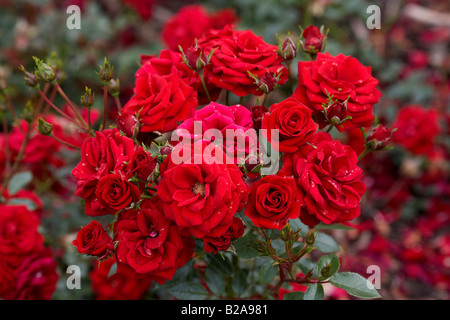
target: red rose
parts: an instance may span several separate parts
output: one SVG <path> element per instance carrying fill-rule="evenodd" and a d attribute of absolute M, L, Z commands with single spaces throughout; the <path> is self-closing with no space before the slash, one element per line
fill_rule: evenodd
<path fill-rule="evenodd" d="M 173 51 L 178 51 L 180 46 L 184 49 L 186 49 L 194 43 L 195 39 L 201 38 L 205 32 L 213 28 L 216 29 L 220 29 L 229 24 L 233 24 L 237 21 L 237 17 L 232 9 L 224 9 L 208 15 L 208 13 L 202 5 L 191 5 L 189 6 L 185 6 L 179 10 L 180 11 L 164 23 L 162 34 L 162 38 L 165 44 Z"/>
<path fill-rule="evenodd" d="M 234 163 L 237 164 L 250 153 L 256 152 L 258 142 L 256 134 L 252 129 L 252 122 L 251 113 L 246 107 L 239 105 L 227 106 L 212 102 L 201 109 L 196 111 L 193 117 L 186 120 L 178 126 L 176 133 L 182 137 L 189 137 L 193 143 L 195 139 L 200 139 L 197 134 L 201 133 L 205 141 L 209 140 L 213 142 L 218 146 L 219 144 L 223 145 L 223 150 L 229 157 L 234 159 Z M 220 136 L 209 136 L 207 133 L 213 131 L 220 132 Z M 196 132 L 196 126 L 200 127 L 201 124 L 201 132 Z M 218 141 L 219 137 L 223 141 Z"/>
<path fill-rule="evenodd" d="M 114 213 L 114 204 L 111 202 L 112 207 L 103 207 L 107 202 L 108 195 L 102 196 L 100 201 L 97 191 L 99 180 L 111 172 L 118 173 L 123 173 L 127 164 L 131 162 L 135 152 L 135 145 L 133 140 L 121 134 L 117 129 L 96 132 L 96 138 L 92 137 L 83 142 L 81 149 L 81 161 L 72 171 L 73 176 L 77 179 L 77 188 L 75 195 L 82 197 L 85 201 L 85 214 L 92 216 L 96 216 Z M 127 184 L 119 183 L 124 189 L 132 189 L 132 198 L 137 199 L 135 188 Z M 124 200 L 120 194 L 110 195 L 113 198 Z"/>
<path fill-rule="evenodd" d="M 0 254 L 12 264 L 16 264 L 19 258 L 39 248 L 43 246 L 43 236 L 38 232 L 39 220 L 35 213 L 28 210 L 26 206 L 20 205 L 0 205 Z"/>
<path fill-rule="evenodd" d="M 269 109 L 264 106 L 255 106 L 251 108 L 251 109 L 253 124 L 253 128 L 257 130 L 261 129 L 262 120 L 264 116 L 265 113 L 269 112 Z"/>
<path fill-rule="evenodd" d="M 257 36 L 250 31 L 235 31 L 231 25 L 230 25 L 221 30 L 212 30 L 207 33 L 205 37 L 198 40 L 199 46 L 203 49 L 205 54 L 208 54 L 215 49 L 210 62 L 206 67 L 208 80 L 218 87 L 228 90 L 241 97 L 250 94 L 257 95 L 261 95 L 265 92 L 257 86 L 254 79 L 249 73 L 253 74 L 255 77 L 260 78 L 267 72 L 271 74 L 279 74 L 279 79 L 278 84 L 281 85 L 285 83 L 288 77 L 288 70 L 282 63 L 282 59 L 277 53 L 277 46 L 268 44 L 259 36 Z"/>
<path fill-rule="evenodd" d="M 306 27 L 302 33 L 301 38 L 302 36 L 301 44 L 304 51 L 310 53 L 314 54 L 323 50 L 325 38 L 325 35 L 321 33 L 320 29 L 314 26 L 310 25 Z"/>
<path fill-rule="evenodd" d="M 78 252 L 82 254 L 86 254 L 98 257 L 102 259 L 110 254 L 114 247 L 112 240 L 108 234 L 104 229 L 100 223 L 94 220 L 84 227 L 78 232 L 76 240 L 73 241 L 73 245 L 77 248 Z"/>
<path fill-rule="evenodd" d="M 202 238 L 206 236 L 215 237 L 220 237 L 229 229 L 233 222 L 233 217 L 237 211 L 242 209 L 248 194 L 248 187 L 242 178 L 242 173 L 236 165 L 225 163 L 223 152 L 218 148 L 214 149 L 215 154 L 222 156 L 222 163 L 214 162 L 210 164 L 202 156 L 207 147 L 213 146 L 213 144 L 199 142 L 189 146 L 189 152 L 194 152 L 198 148 L 201 154 L 191 154 L 190 164 L 177 161 L 177 148 L 181 147 L 182 143 L 178 144 L 172 152 L 164 161 L 160 168 L 162 178 L 159 183 L 157 194 L 161 201 L 165 216 L 176 223 L 185 232 L 198 238 Z"/>
<path fill-rule="evenodd" d="M 207 104 L 209 101 L 199 75 L 185 64 L 180 53 L 176 51 L 166 49 L 161 51 L 159 57 L 153 56 L 141 56 L 141 61 L 143 65 L 146 64 L 147 72 L 162 75 L 166 75 L 171 73 L 175 73 L 198 93 L 198 100 L 199 104 Z M 210 97 L 213 101 L 217 100 L 222 89 L 215 86 L 215 85 L 207 81 L 205 83 Z M 194 47 L 190 47 L 185 51 L 187 55 Z M 207 80 L 207 69 L 203 72 L 205 77 Z"/>
<path fill-rule="evenodd" d="M 156 206 L 149 202 L 141 206 L 140 210 L 130 210 L 122 213 L 119 218 L 116 229 L 117 253 L 117 258 L 120 263 L 131 268 L 137 273 L 140 274 L 161 284 L 172 278 L 177 269 L 183 266 L 192 256 L 194 248 L 194 243 L 191 237 L 182 236 L 179 229 L 167 219 L 163 215 Z"/>
<path fill-rule="evenodd" d="M 344 56 L 342 53 L 334 57 L 327 53 L 318 53 L 316 61 L 300 61 L 298 65 L 298 71 L 299 83 L 293 95 L 295 97 L 313 110 L 322 128 L 324 125 L 323 104 L 328 104 L 328 95 L 332 96 L 333 101 L 336 100 L 342 102 L 348 99 L 347 106 L 348 115 L 353 118 L 346 121 L 341 125 L 336 127 L 341 131 L 352 128 L 370 126 L 373 121 L 374 117 L 372 113 L 373 105 L 379 101 L 381 94 L 377 89 L 378 80 L 371 76 L 371 68 L 363 66 L 358 60 L 350 56 Z"/>
<path fill-rule="evenodd" d="M 156 73 L 151 61 L 147 61 L 136 73 L 136 79 L 134 91 L 135 95 L 127 102 L 121 111 L 123 117 L 127 115 L 137 115 L 140 125 L 140 132 L 152 132 L 157 131 L 162 133 L 174 130 L 177 126 L 177 122 L 182 121 L 191 116 L 198 105 L 197 98 L 197 93 L 194 89 L 181 79 L 178 73 L 173 73 L 168 70 L 162 70 L 163 73 Z"/>
<path fill-rule="evenodd" d="M 92 284 L 92 288 L 96 300 L 135 300 L 142 299 L 144 295 L 148 290 L 153 282 L 147 278 L 138 278 L 133 274 L 126 273 L 118 271 L 111 275 L 110 274 L 110 269 L 116 262 L 116 258 L 112 257 L 100 262 L 95 261 L 93 270 L 89 275 Z"/>
<path fill-rule="evenodd" d="M 53 257 L 50 248 L 45 248 L 45 249 L 35 252 L 25 258 L 19 267 L 15 270 L 14 274 L 16 281 L 14 291 L 10 293 L 10 297 L 7 299 L 18 300 L 49 300 L 52 296 L 59 278 L 57 271 L 57 264 Z"/>
<path fill-rule="evenodd" d="M 231 243 L 242 236 L 246 228 L 241 219 L 234 217 L 233 222 L 229 229 L 222 236 L 218 237 L 205 237 L 202 239 L 204 244 L 204 250 L 207 252 L 214 252 L 215 254 L 220 251 L 224 251 L 228 249 L 231 245 Z"/>
<path fill-rule="evenodd" d="M 392 127 L 397 129 L 393 134 L 393 142 L 402 146 L 406 149 L 414 154 L 430 154 L 433 150 L 435 137 L 439 134 L 440 130 L 438 122 L 438 115 L 437 111 L 432 109 L 428 110 L 418 105 L 410 105 L 401 108 L 394 123 L 393 122 Z"/>
<path fill-rule="evenodd" d="M 153 172 L 156 167 L 157 162 L 156 158 L 154 158 L 146 151 L 142 147 L 138 147 L 134 153 L 132 158 L 129 164 L 126 169 L 126 170 L 130 175 L 134 175 L 142 181 L 146 182 L 151 173 Z"/>
<path fill-rule="evenodd" d="M 313 226 L 321 222 L 328 224 L 352 220 L 360 215 L 360 200 L 366 189 L 365 185 L 361 180 L 363 171 L 357 166 L 358 159 L 354 150 L 349 146 L 343 145 L 338 141 L 334 141 L 328 133 L 319 132 L 305 145 L 296 152 L 291 154 L 283 154 L 283 166 L 278 175 L 292 176 L 296 179 L 299 196 L 302 206 L 300 213 L 300 219 L 309 226 Z"/>
<path fill-rule="evenodd" d="M 95 195 L 100 203 L 109 213 L 114 214 L 123 209 L 130 206 L 133 203 L 137 203 L 140 199 L 140 191 L 138 187 L 121 175 L 115 174 L 108 174 L 99 180 L 96 188 Z"/>
<path fill-rule="evenodd" d="M 318 128 L 318 125 L 312 120 L 312 111 L 306 106 L 294 98 L 291 97 L 281 102 L 273 105 L 270 109 L 270 113 L 266 113 L 262 121 L 262 129 L 266 129 L 263 133 L 271 143 L 273 148 L 278 151 L 291 153 L 296 151 L 299 147 L 305 143 L 314 135 Z M 274 130 L 278 130 L 279 136 L 278 141 L 273 141 L 270 130 Z"/>
<path fill-rule="evenodd" d="M 291 177 L 285 177 L 268 175 L 264 177 L 253 184 L 248 204 L 244 214 L 250 218 L 255 226 L 265 229 L 276 229 L 281 230 L 290 219 L 294 219 L 299 217 L 300 209 L 300 204 L 297 200 L 295 179 Z"/>
<path fill-rule="evenodd" d="M 7 299 L 11 293 L 14 289 L 15 285 L 14 271 L 13 267 L 9 265 L 5 259 L 0 259 L 0 298 L 3 299 Z"/>

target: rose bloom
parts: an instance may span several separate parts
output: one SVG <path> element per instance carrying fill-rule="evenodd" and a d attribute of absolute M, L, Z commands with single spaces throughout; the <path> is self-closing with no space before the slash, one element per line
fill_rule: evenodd
<path fill-rule="evenodd" d="M 101 259 L 107 256 L 114 248 L 114 246 L 111 238 L 98 221 L 94 220 L 80 230 L 77 235 L 76 240 L 73 241 L 73 245 L 77 248 L 78 252 L 82 254 L 87 254 L 98 257 Z"/>
<path fill-rule="evenodd" d="M 182 143 L 178 144 L 160 166 L 161 178 L 159 183 L 157 194 L 161 201 L 165 216 L 176 223 L 184 232 L 198 238 L 208 237 L 220 237 L 232 226 L 234 214 L 243 208 L 248 196 L 248 187 L 243 179 L 243 174 L 235 164 L 227 164 L 222 150 L 211 144 L 200 141 L 192 144 L 187 144 L 187 149 Z M 212 147 L 212 153 L 216 160 L 206 158 L 207 148 Z M 178 160 L 185 159 L 185 155 L 189 157 L 189 164 Z"/>
<path fill-rule="evenodd" d="M 105 210 L 113 214 L 117 213 L 119 211 L 128 207 L 133 203 L 139 202 L 140 198 L 140 189 L 133 183 L 128 181 L 127 177 L 117 174 L 108 174 L 100 179 L 96 188 L 95 194 L 98 200 Z"/>
<path fill-rule="evenodd" d="M 243 158 L 253 151 L 256 151 L 257 145 L 257 138 L 256 134 L 252 135 L 253 131 L 249 131 L 253 126 L 251 113 L 246 107 L 239 105 L 227 106 L 212 102 L 201 109 L 196 111 L 193 117 L 186 120 L 178 126 L 176 133 L 181 137 L 187 137 L 193 141 L 197 139 L 209 140 L 218 144 L 223 145 L 223 151 L 232 158 L 236 157 L 235 164 L 239 163 L 239 158 Z M 207 132 L 212 130 L 219 131 L 223 141 L 219 143 L 214 135 L 210 136 Z M 202 131 L 196 132 L 196 126 L 201 127 Z M 202 137 L 197 137 L 198 132 L 202 134 Z M 230 131 L 234 136 L 230 137 Z"/>
<path fill-rule="evenodd" d="M 358 160 L 355 151 L 349 146 L 343 145 L 338 141 L 334 141 L 328 133 L 318 132 L 309 142 L 293 154 L 283 154 L 283 166 L 278 175 L 295 177 L 301 205 L 300 217 L 301 221 L 311 227 L 321 222 L 328 224 L 352 220 L 360 215 L 360 200 L 366 189 L 365 185 L 361 180 L 363 171 L 357 165 Z"/>
<path fill-rule="evenodd" d="M 231 246 L 232 242 L 241 237 L 242 237 L 246 227 L 244 225 L 241 219 L 234 217 L 233 222 L 229 229 L 222 236 L 218 237 L 205 237 L 202 239 L 204 244 L 204 250 L 207 252 L 213 252 L 216 254 L 220 251 L 225 251 Z"/>
<path fill-rule="evenodd" d="M 127 270 L 127 267 L 131 268 L 136 273 L 142 275 L 161 284 L 172 278 L 177 269 L 183 266 L 192 256 L 195 245 L 191 237 L 181 235 L 180 230 L 169 220 L 164 216 L 158 207 L 149 201 L 145 203 L 141 204 L 141 209 L 130 210 L 122 212 L 116 224 L 116 236 L 115 241 L 118 241 L 116 252 L 119 263 L 126 266 L 117 270 Z"/>
<path fill-rule="evenodd" d="M 139 152 L 141 147 L 135 146 L 134 141 L 128 137 L 124 136 L 116 129 L 109 130 L 97 131 L 96 136 L 85 140 L 81 148 L 81 161 L 72 171 L 73 176 L 77 179 L 77 188 L 74 194 L 85 199 L 85 214 L 92 216 L 96 216 L 114 213 L 117 208 L 123 209 L 132 202 L 137 201 L 139 197 L 135 187 L 127 181 L 118 181 L 118 179 L 112 179 L 117 182 L 117 188 L 111 183 L 111 177 L 102 181 L 101 189 L 97 190 L 99 186 L 99 181 L 112 172 L 116 174 L 127 174 L 127 166 L 133 159 L 135 152 Z M 109 191 L 114 191 L 114 194 L 108 194 Z"/>
<path fill-rule="evenodd" d="M 421 154 L 426 155 L 431 154 L 434 148 L 434 140 L 440 131 L 438 120 L 438 111 L 431 109 L 428 110 L 418 105 L 408 105 L 400 109 L 396 119 L 392 125 L 392 127 L 397 129 L 393 134 L 393 142 L 403 147 L 412 153 L 417 155 Z"/>
<path fill-rule="evenodd" d="M 141 132 L 147 133 L 156 131 L 162 133 L 174 130 L 177 126 L 179 121 L 183 121 L 193 114 L 198 105 L 197 92 L 183 80 L 178 73 L 173 73 L 167 68 L 156 71 L 150 60 L 139 68 L 135 75 L 135 82 L 134 95 L 125 105 L 121 111 L 121 117 L 134 116 L 138 117 Z"/>
<path fill-rule="evenodd" d="M 380 82 L 371 75 L 371 67 L 365 67 L 355 58 L 341 54 L 333 56 L 328 53 L 318 53 L 316 61 L 300 61 L 298 65 L 298 77 L 299 83 L 293 95 L 294 96 L 314 111 L 314 115 L 318 118 L 318 122 L 322 123 L 321 128 L 325 125 L 319 120 L 324 118 L 322 104 L 328 104 L 328 99 L 327 92 L 335 100 L 342 102 L 349 98 L 347 105 L 347 114 L 353 118 L 346 121 L 340 126 L 336 128 L 341 131 L 357 127 L 365 127 L 370 126 L 374 118 L 372 111 L 373 105 L 378 102 L 381 95 L 377 88 L 378 82 Z"/>
<path fill-rule="evenodd" d="M 184 62 L 180 53 L 181 52 L 165 49 L 160 51 L 159 57 L 152 55 L 141 55 L 141 65 L 147 64 L 148 72 L 159 74 L 165 74 L 176 73 L 184 81 L 196 91 L 198 92 L 198 100 L 199 104 L 207 104 L 209 101 L 199 75 L 188 66 Z M 215 86 L 215 85 L 207 81 L 207 70 L 204 70 L 205 82 L 208 92 L 212 101 L 217 100 L 222 89 Z M 189 47 L 186 51 L 186 55 L 193 48 Z"/>
<path fill-rule="evenodd" d="M 39 220 L 36 214 L 28 210 L 26 206 L 22 205 L 4 205 L 0 204 L 0 255 L 16 268 L 18 262 L 22 257 L 43 246 L 43 236 L 38 232 Z"/>
<path fill-rule="evenodd" d="M 215 50 L 212 56 L 210 63 L 205 67 L 208 71 L 208 80 L 218 87 L 228 90 L 240 97 L 251 94 L 261 96 L 264 92 L 255 83 L 254 79 L 249 74 L 249 72 L 260 78 L 267 72 L 280 75 L 278 84 L 282 85 L 288 80 L 288 70 L 282 63 L 282 58 L 277 54 L 278 46 L 267 44 L 261 37 L 254 34 L 250 30 L 244 31 L 237 31 L 230 25 L 220 30 L 212 30 L 206 33 L 205 37 L 198 40 L 198 44 L 203 50 L 205 54 L 209 54 L 211 50 Z"/>
<path fill-rule="evenodd" d="M 257 181 L 253 185 L 248 204 L 244 214 L 250 218 L 255 226 L 264 229 L 276 229 L 281 230 L 289 220 L 298 218 L 300 213 L 300 204 L 297 200 L 297 188 L 294 178 L 268 175 Z"/>
<path fill-rule="evenodd" d="M 17 300 L 50 300 L 54 292 L 59 276 L 57 272 L 57 264 L 52 255 L 50 248 L 46 248 L 34 252 L 24 258 L 24 259 L 18 268 L 14 270 L 14 275 L 16 280 L 14 290 L 10 292 L 6 299 Z"/>
<path fill-rule="evenodd" d="M 181 8 L 179 12 L 165 22 L 161 35 L 164 43 L 173 51 L 178 51 L 180 46 L 184 49 L 189 48 L 194 43 L 195 39 L 201 38 L 205 32 L 211 29 L 220 29 L 229 24 L 233 24 L 238 21 L 235 12 L 231 9 L 224 9 L 208 15 L 208 13 L 202 5 L 189 5 Z"/>
<path fill-rule="evenodd" d="M 135 300 L 142 299 L 145 294 L 149 289 L 152 283 L 151 279 L 145 278 L 137 278 L 134 273 L 118 272 L 118 271 L 111 275 L 110 272 L 111 267 L 116 263 L 116 257 L 112 257 L 100 262 L 95 261 L 93 270 L 89 274 L 95 299 L 98 300 Z"/>
<path fill-rule="evenodd" d="M 312 119 L 312 111 L 306 106 L 293 97 L 291 97 L 271 106 L 270 112 L 265 114 L 262 121 L 262 125 L 263 133 L 271 143 L 273 148 L 278 151 L 291 153 L 296 151 L 299 147 L 305 143 L 316 133 L 318 126 Z M 274 129 L 279 131 L 279 141 L 273 141 L 270 130 L 274 130 Z"/>

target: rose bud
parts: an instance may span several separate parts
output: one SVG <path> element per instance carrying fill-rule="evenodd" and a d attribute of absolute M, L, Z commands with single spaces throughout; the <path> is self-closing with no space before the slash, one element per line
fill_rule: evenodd
<path fill-rule="evenodd" d="M 269 109 L 264 106 L 255 106 L 251 108 L 253 124 L 254 129 L 261 129 L 261 124 L 263 117 L 265 113 L 269 112 Z"/>
<path fill-rule="evenodd" d="M 113 67 L 111 67 L 109 63 L 105 57 L 103 66 L 99 65 L 100 70 L 98 74 L 101 81 L 106 84 L 110 82 L 112 80 L 113 76 Z"/>
<path fill-rule="evenodd" d="M 81 105 L 86 107 L 88 108 L 92 106 L 95 100 L 94 94 L 93 94 L 91 89 L 87 87 L 85 89 L 85 94 L 81 97 L 80 101 Z"/>
<path fill-rule="evenodd" d="M 335 124 L 333 125 L 337 125 L 340 124 L 346 120 L 347 120 L 348 115 L 346 102 L 336 102 L 331 104 L 327 107 L 326 108 L 325 113 L 326 111 L 326 118 L 329 122 Z"/>
<path fill-rule="evenodd" d="M 73 245 L 77 248 L 78 252 L 82 254 L 86 254 L 98 257 L 101 259 L 109 255 L 114 248 L 113 242 L 111 238 L 98 221 L 94 220 L 84 227 L 78 232 L 76 240 L 73 241 Z"/>
<path fill-rule="evenodd" d="M 202 49 L 196 44 L 196 45 L 191 47 L 187 49 L 185 54 L 186 64 L 191 68 L 194 70 L 198 71 L 202 69 L 206 66 L 207 62 L 207 56 L 204 54 Z"/>
<path fill-rule="evenodd" d="M 52 66 L 44 62 L 36 57 L 33 57 L 34 60 L 36 65 L 36 71 L 35 73 L 38 78 L 46 82 L 53 82 L 56 78 L 56 69 Z"/>
<path fill-rule="evenodd" d="M 300 43 L 302 47 L 303 51 L 304 51 L 310 54 L 317 54 L 318 52 L 322 52 L 325 47 L 326 38 L 326 34 L 322 34 L 322 28 L 320 29 L 311 25 L 303 30 L 301 37 Z"/>
<path fill-rule="evenodd" d="M 388 146 L 392 136 L 392 130 L 387 129 L 384 125 L 380 124 L 370 130 L 367 136 L 366 145 L 372 150 L 381 150 Z"/>
<path fill-rule="evenodd" d="M 24 80 L 26 85 L 32 88 L 38 88 L 39 84 L 39 79 L 37 75 L 33 73 L 28 72 L 23 66 L 20 66 L 20 70 L 25 74 Z"/>
<path fill-rule="evenodd" d="M 280 76 L 269 72 L 265 72 L 261 77 L 256 76 L 258 75 L 252 74 L 249 70 L 248 75 L 253 78 L 254 82 L 259 89 L 260 90 L 267 94 L 274 90 L 274 88 L 278 85 Z"/>
<path fill-rule="evenodd" d="M 38 121 L 38 131 L 39 131 L 41 135 L 47 136 L 51 136 L 53 133 L 53 125 L 50 123 L 41 118 L 39 118 Z"/>
<path fill-rule="evenodd" d="M 260 170 L 262 166 L 262 161 L 261 157 L 255 154 L 253 154 L 246 158 L 243 165 L 245 175 L 251 179 L 256 179 L 260 177 Z"/>
<path fill-rule="evenodd" d="M 124 133 L 125 133 L 127 137 L 132 138 L 137 136 L 139 132 L 140 126 L 139 120 L 135 115 L 129 114 L 121 114 L 118 118 L 117 125 L 118 129 Z"/>
<path fill-rule="evenodd" d="M 287 61 L 291 60 L 295 58 L 297 54 L 297 48 L 293 41 L 289 36 L 288 38 L 283 41 L 279 38 L 279 48 L 278 52 L 281 57 L 286 61 Z"/>

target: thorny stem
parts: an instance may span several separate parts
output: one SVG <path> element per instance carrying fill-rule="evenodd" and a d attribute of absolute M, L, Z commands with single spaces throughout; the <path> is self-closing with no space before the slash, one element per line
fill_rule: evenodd
<path fill-rule="evenodd" d="M 199 72 L 198 74 L 200 78 L 202 85 L 207 96 L 210 103 L 212 101 L 209 94 L 205 81 L 203 74 L 203 72 Z"/>
<path fill-rule="evenodd" d="M 104 93 L 103 110 L 103 118 L 102 123 L 101 130 L 104 130 L 106 126 L 107 110 L 107 102 L 108 88 L 105 84 L 104 89 Z"/>
<path fill-rule="evenodd" d="M 75 114 L 79 121 L 85 129 L 88 129 L 88 125 L 79 112 L 76 106 L 73 105 L 73 103 L 67 96 L 59 85 L 60 84 L 55 83 L 55 86 L 58 92 L 64 99 L 69 105 Z"/>
<path fill-rule="evenodd" d="M 118 112 L 120 112 L 122 108 L 122 106 L 120 100 L 118 96 L 114 96 L 114 100 L 116 104 L 116 106 L 118 110 Z"/>
<path fill-rule="evenodd" d="M 6 161 L 5 168 L 5 172 L 8 172 L 10 168 L 11 163 L 10 162 L 10 152 L 8 137 L 8 125 L 7 121 L 6 112 L 2 115 L 3 125 L 4 142 L 5 144 L 4 148 L 5 150 L 5 155 Z"/>
<path fill-rule="evenodd" d="M 57 141 L 71 148 L 78 149 L 79 149 L 81 148 L 70 143 L 59 138 L 53 134 L 50 136 L 53 138 Z"/>
<path fill-rule="evenodd" d="M 60 114 L 62 116 L 66 119 L 73 123 L 78 127 L 83 130 L 86 130 L 80 124 L 66 114 L 53 104 L 53 102 L 49 100 L 41 90 L 38 90 L 38 91 L 43 98 L 47 103 L 47 104 Z"/>
<path fill-rule="evenodd" d="M 9 173 L 5 175 L 4 180 L 1 186 L 0 192 L 0 196 L 2 196 L 6 190 L 7 187 L 14 174 L 16 173 L 19 168 L 19 166 L 25 155 L 26 147 L 31 137 L 31 133 L 33 129 L 32 126 L 37 115 L 41 113 L 42 103 L 39 103 L 33 114 L 33 121 L 28 124 L 28 128 L 23 141 L 22 142 L 19 152 L 15 159 L 11 169 Z"/>

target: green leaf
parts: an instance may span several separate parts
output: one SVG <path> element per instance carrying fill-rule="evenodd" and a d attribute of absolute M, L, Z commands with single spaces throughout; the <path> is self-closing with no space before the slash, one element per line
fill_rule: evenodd
<path fill-rule="evenodd" d="M 26 206 L 29 211 L 33 211 L 37 209 L 37 204 L 30 199 L 24 198 L 12 198 L 14 199 L 10 199 L 8 202 L 9 205 L 22 205 Z"/>
<path fill-rule="evenodd" d="M 304 298 L 304 292 L 291 292 L 283 295 L 283 300 L 303 300 Z"/>
<path fill-rule="evenodd" d="M 207 254 L 205 258 L 205 260 L 208 266 L 208 268 L 213 270 L 217 273 L 225 274 L 228 275 L 232 275 L 233 271 L 233 268 L 229 258 L 225 255 L 217 254 Z"/>
<path fill-rule="evenodd" d="M 224 295 L 226 288 L 226 284 L 224 276 L 215 272 L 211 268 L 207 268 L 205 272 L 205 280 L 208 287 L 211 291 L 213 293 L 218 296 Z"/>
<path fill-rule="evenodd" d="M 256 249 L 256 241 L 257 237 L 253 234 L 248 234 L 248 235 L 241 238 L 232 243 L 234 244 L 233 245 L 236 253 L 239 258 L 248 259 L 250 259 L 258 256 L 262 254 Z"/>
<path fill-rule="evenodd" d="M 207 290 L 198 282 L 191 281 L 189 282 L 185 282 L 179 283 L 169 289 L 169 293 L 171 294 L 176 298 L 180 300 L 201 300 L 205 299 L 208 295 Z"/>
<path fill-rule="evenodd" d="M 308 286 L 308 288 L 304 294 L 304 300 L 324 300 L 324 291 L 323 286 L 319 283 L 313 283 Z"/>
<path fill-rule="evenodd" d="M 299 218 L 295 218 L 297 219 L 293 219 L 289 220 L 289 226 L 293 229 L 291 230 L 296 231 L 300 230 L 299 234 L 303 237 L 304 237 L 308 234 L 309 230 L 309 228 L 307 225 L 303 224 Z"/>
<path fill-rule="evenodd" d="M 33 176 L 31 172 L 27 171 L 23 172 L 20 172 L 14 175 L 13 176 L 10 181 L 8 185 L 8 191 L 10 195 L 14 195 L 29 184 L 32 180 Z"/>
<path fill-rule="evenodd" d="M 269 260 L 271 261 L 268 261 L 262 265 L 259 271 L 259 283 L 264 284 L 268 283 L 278 274 L 279 270 L 277 265 L 273 265 L 274 260 Z"/>
<path fill-rule="evenodd" d="M 112 276 L 117 273 L 117 267 L 118 267 L 117 263 L 114 263 L 110 268 L 108 275 L 108 278 Z"/>
<path fill-rule="evenodd" d="M 316 234 L 316 239 L 314 245 L 317 249 L 318 250 L 325 253 L 331 253 L 339 251 L 339 247 L 338 245 L 332 237 L 327 234 L 318 232 Z"/>
<path fill-rule="evenodd" d="M 312 277 L 314 277 L 314 278 L 318 276 L 317 271 L 316 264 L 310 260 L 306 258 L 301 258 L 298 263 L 299 266 L 302 272 L 305 276 L 309 273 L 310 270 L 314 270 L 312 272 Z"/>
<path fill-rule="evenodd" d="M 356 273 L 350 272 L 344 272 L 336 274 L 330 278 L 329 282 L 335 286 L 345 290 L 351 295 L 361 298 L 368 299 L 373 299 L 382 298 L 379 294 L 376 289 L 369 287 L 367 279 Z"/>
<path fill-rule="evenodd" d="M 340 266 L 340 262 L 338 257 L 334 254 L 330 254 L 328 255 L 322 256 L 319 260 L 317 264 L 318 268 L 318 274 L 321 275 L 321 280 L 326 279 L 332 276 L 339 270 Z M 324 274 L 321 273 L 323 272 Z"/>
<path fill-rule="evenodd" d="M 355 228 L 348 226 L 340 224 L 325 224 L 321 222 L 322 223 L 320 223 L 314 227 L 314 229 L 319 230 L 354 230 Z"/>
<path fill-rule="evenodd" d="M 231 283 L 233 291 L 236 297 L 241 297 L 245 291 L 246 291 L 248 286 L 246 273 L 242 270 L 238 270 L 234 275 L 232 279 L 232 283 Z"/>

